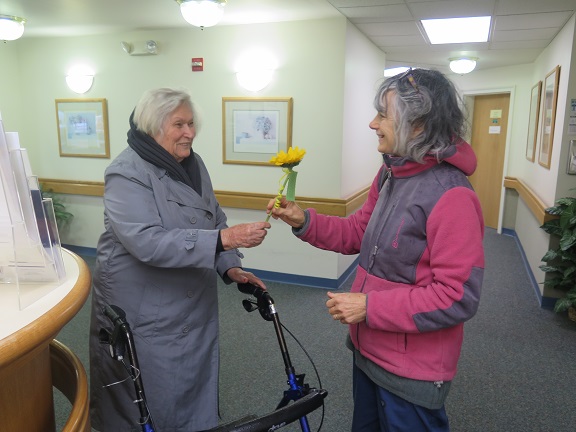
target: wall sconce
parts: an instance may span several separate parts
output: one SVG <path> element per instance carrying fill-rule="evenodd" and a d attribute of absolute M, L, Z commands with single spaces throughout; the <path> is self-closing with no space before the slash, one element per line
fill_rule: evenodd
<path fill-rule="evenodd" d="M 474 57 L 463 57 L 461 58 L 453 58 L 449 59 L 450 61 L 450 68 L 454 73 L 461 74 L 466 74 L 471 72 L 475 69 L 476 65 L 478 59 Z"/>
<path fill-rule="evenodd" d="M 0 14 L 0 40 L 8 41 L 15 40 L 19 38 L 23 35 L 24 31 L 24 23 L 27 21 L 23 18 L 13 16 Z"/>
<path fill-rule="evenodd" d="M 259 50 L 254 50 L 243 54 L 236 67 L 236 78 L 241 87 L 249 91 L 258 92 L 267 86 L 271 81 L 275 70 L 277 66 L 277 62 L 271 54 L 265 51 Z"/>
<path fill-rule="evenodd" d="M 70 69 L 66 77 L 66 81 L 69 88 L 76 93 L 83 94 L 87 92 L 91 87 L 93 83 L 94 75 L 93 71 L 88 67 L 84 65 L 76 65 Z"/>
<path fill-rule="evenodd" d="M 224 7 L 228 1 L 225 0 L 175 0 L 180 6 L 181 13 L 185 20 L 192 25 L 201 28 L 214 26 L 222 19 L 224 12 Z"/>
<path fill-rule="evenodd" d="M 132 56 L 137 56 L 156 55 L 158 52 L 158 46 L 155 40 L 148 40 L 146 41 L 140 41 L 132 43 L 122 41 L 121 44 L 123 51 Z"/>

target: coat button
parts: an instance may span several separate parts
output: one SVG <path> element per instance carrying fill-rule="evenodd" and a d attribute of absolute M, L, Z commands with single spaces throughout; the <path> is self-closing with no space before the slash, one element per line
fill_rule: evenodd
<path fill-rule="evenodd" d="M 195 224 L 197 221 L 196 217 L 192 216 L 190 219 L 190 222 L 193 224 Z"/>
<path fill-rule="evenodd" d="M 208 220 L 212 220 L 213 217 L 212 214 L 211 215 L 210 213 L 206 215 L 206 217 Z"/>
<path fill-rule="evenodd" d="M 191 290 L 187 292 L 187 296 L 190 298 L 192 298 L 194 295 L 194 291 Z"/>
<path fill-rule="evenodd" d="M 185 334 L 189 332 L 190 331 L 190 327 L 189 326 L 185 326 L 182 330 L 183 333 Z"/>

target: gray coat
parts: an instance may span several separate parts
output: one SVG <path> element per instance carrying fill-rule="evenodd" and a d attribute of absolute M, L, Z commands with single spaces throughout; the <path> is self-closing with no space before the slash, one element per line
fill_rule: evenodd
<path fill-rule="evenodd" d="M 102 432 L 128 431 L 137 424 L 139 413 L 131 379 L 106 388 L 102 386 L 124 380 L 128 374 L 122 365 L 110 357 L 106 346 L 99 344 L 98 333 L 102 327 L 110 328 L 110 322 L 100 313 L 104 304 L 117 305 L 125 311 L 134 336 L 141 373 L 150 411 L 159 432 L 190 432 L 208 429 L 217 425 L 219 348 L 218 329 L 217 274 L 232 282 L 223 275 L 229 268 L 241 266 L 241 254 L 235 250 L 216 253 L 218 230 L 226 227 L 226 217 L 216 200 L 208 173 L 203 162 L 197 155 L 201 171 L 202 197 L 188 186 L 169 178 L 165 171 L 141 159 L 131 148 L 126 148 L 106 170 L 104 202 L 105 230 L 98 243 L 96 268 L 93 277 L 92 318 L 90 340 L 91 414 L 92 426 Z"/>

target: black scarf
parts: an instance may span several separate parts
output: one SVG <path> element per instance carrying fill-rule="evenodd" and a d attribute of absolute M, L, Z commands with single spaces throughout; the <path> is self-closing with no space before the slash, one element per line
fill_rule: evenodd
<path fill-rule="evenodd" d="M 160 168 L 165 169 L 170 177 L 190 187 L 200 195 L 202 195 L 201 181 L 198 161 L 192 149 L 189 157 L 186 158 L 179 164 L 172 155 L 162 147 L 149 135 L 137 129 L 133 121 L 134 111 L 129 118 L 130 128 L 127 134 L 127 141 L 129 146 L 144 160 Z"/>

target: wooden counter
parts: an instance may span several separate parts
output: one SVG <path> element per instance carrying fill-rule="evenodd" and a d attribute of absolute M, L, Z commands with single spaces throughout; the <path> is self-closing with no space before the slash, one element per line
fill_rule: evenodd
<path fill-rule="evenodd" d="M 85 262 L 72 252 L 63 249 L 63 255 L 66 277 L 62 283 L 50 289 L 43 297 L 21 310 L 19 306 L 17 285 L 0 284 L 0 431 L 14 432 L 55 431 L 55 426 L 49 344 L 61 329 L 74 317 L 84 304 L 90 292 L 91 280 L 90 272 Z"/>

